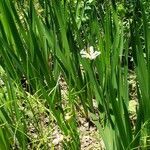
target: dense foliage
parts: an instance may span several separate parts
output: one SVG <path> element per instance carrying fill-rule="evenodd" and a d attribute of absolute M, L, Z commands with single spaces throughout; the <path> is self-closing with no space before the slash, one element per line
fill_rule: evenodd
<path fill-rule="evenodd" d="M 0 149 L 4 150 L 11 149 L 33 149 L 38 145 L 38 149 L 54 149 L 54 144 L 48 142 L 48 139 L 41 126 L 44 126 L 40 122 L 36 114 L 39 110 L 45 117 L 50 117 L 49 128 L 50 134 L 54 125 L 58 125 L 63 135 L 62 144 L 64 149 L 79 150 L 81 146 L 78 129 L 77 115 L 82 114 L 87 120 L 95 125 L 105 144 L 105 149 L 111 150 L 130 149 L 150 149 L 150 104 L 149 100 L 150 96 L 150 37 L 150 2 L 145 0 L 125 1 L 105 0 L 37 0 L 0 0 L 0 63 L 1 67 L 0 82 L 0 119 Z M 32 135 L 29 134 L 29 124 L 31 118 L 35 129 L 39 132 L 39 139 L 36 141 L 32 141 Z M 132 98 L 131 93 L 130 83 L 131 72 L 135 75 L 135 81 L 136 96 Z M 137 104 L 134 111 L 136 118 L 133 122 L 131 118 L 129 105 L 132 100 Z M 63 96 L 64 87 L 67 92 L 66 97 Z M 39 107 L 35 111 L 35 105 Z M 65 86 L 61 85 L 65 82 Z"/>

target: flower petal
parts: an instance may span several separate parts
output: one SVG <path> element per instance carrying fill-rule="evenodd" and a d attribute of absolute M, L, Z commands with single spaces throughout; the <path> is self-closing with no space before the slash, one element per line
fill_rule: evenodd
<path fill-rule="evenodd" d="M 91 55 L 91 60 L 95 59 L 96 57 L 100 55 L 100 52 L 96 51 Z"/>
<path fill-rule="evenodd" d="M 85 55 L 87 53 L 83 48 L 80 52 L 81 56 L 83 53 Z"/>
<path fill-rule="evenodd" d="M 92 45 L 91 47 L 90 45 L 89 50 L 90 55 L 92 55 L 94 53 L 94 49 Z"/>

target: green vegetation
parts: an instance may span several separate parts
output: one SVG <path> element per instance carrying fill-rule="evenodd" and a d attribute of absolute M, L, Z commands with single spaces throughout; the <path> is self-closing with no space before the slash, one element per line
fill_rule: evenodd
<path fill-rule="evenodd" d="M 79 129 L 78 116 L 81 115 L 93 126 L 95 125 L 104 143 L 106 150 L 111 150 L 150 149 L 150 75 L 150 2 L 145 0 L 125 1 L 105 0 L 25 0 L 0 0 L 0 102 L 0 150 L 6 150 L 17 149 L 21 150 L 32 149 L 41 149 L 45 150 L 52 149 L 58 149 L 54 146 L 57 139 L 50 138 L 54 132 L 53 128 L 57 125 L 58 129 L 61 134 L 60 141 L 62 149 L 77 150 L 81 149 L 80 134 Z M 130 80 L 133 73 L 136 96 L 131 96 L 132 90 Z M 131 102 L 135 102 L 136 107 L 130 106 Z M 131 112 L 134 112 L 135 120 L 132 119 Z"/>

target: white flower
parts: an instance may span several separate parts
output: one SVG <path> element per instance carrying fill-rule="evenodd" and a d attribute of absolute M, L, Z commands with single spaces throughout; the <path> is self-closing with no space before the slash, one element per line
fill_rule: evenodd
<path fill-rule="evenodd" d="M 97 59 L 95 58 L 101 54 L 99 51 L 94 51 L 94 50 L 93 46 L 90 46 L 87 50 L 83 49 L 82 49 L 80 53 L 82 58 L 87 58 L 91 60 Z"/>

